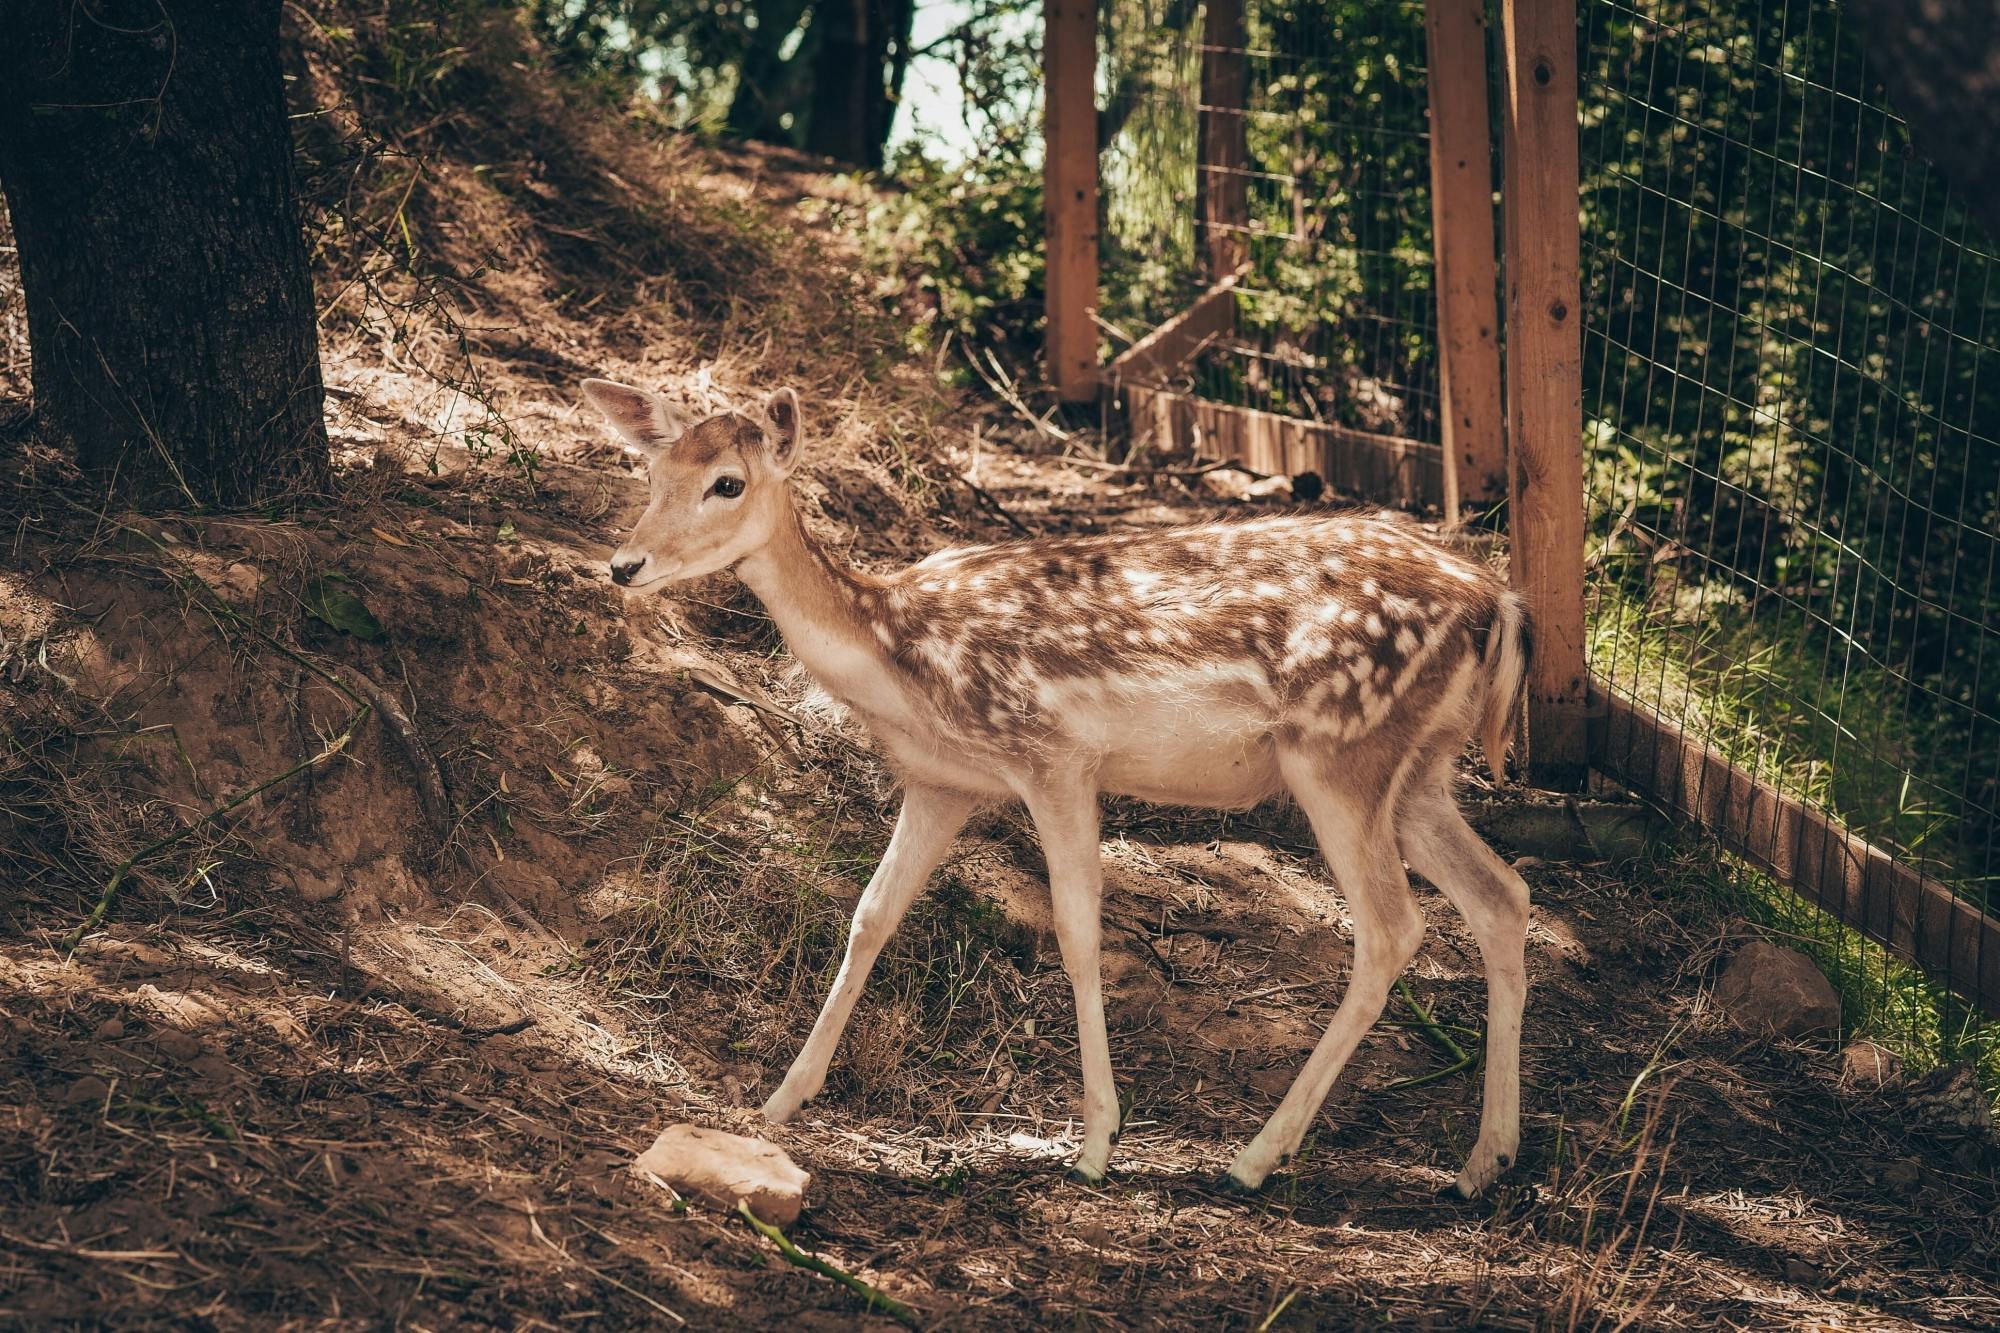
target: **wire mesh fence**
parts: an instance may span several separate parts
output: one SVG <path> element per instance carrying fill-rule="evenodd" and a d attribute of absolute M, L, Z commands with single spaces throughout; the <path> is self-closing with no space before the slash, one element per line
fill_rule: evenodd
<path fill-rule="evenodd" d="M 1209 0 L 1112 0 L 1101 28 L 1103 243 L 1100 315 L 1131 341 L 1187 309 L 1206 289 L 1240 269 L 1231 324 L 1175 370 L 1175 386 L 1203 400 L 1420 441 L 1438 438 L 1435 309 L 1432 289 L 1423 10 L 1419 0 Z"/>
<path fill-rule="evenodd" d="M 1861 44 L 1830 0 L 1591 0 L 1581 12 L 1585 435 L 1591 671 L 1611 693 L 1655 711 L 1761 784 L 1833 818 L 1922 877 L 1984 911 L 1993 896 L 2000 803 L 2000 637 L 1994 568 L 2000 552 L 2000 288 L 1995 246 L 1954 205 L 1947 185 L 1916 153 L 1869 70 Z M 1908 991 L 1907 967 L 1789 894 L 1759 898 L 1851 982 L 1891 997 Z M 1993 1034 L 1970 1009 L 1950 1003 L 1892 1005 L 1906 1031 L 1947 1055 L 1993 1056 Z M 1981 940 L 1947 941 L 1948 953 L 1982 967 Z M 1895 907 L 1865 900 L 1847 911 L 1873 921 Z"/>
<path fill-rule="evenodd" d="M 1588 664 L 1604 710 L 1665 720 L 1660 734 L 1699 749 L 1694 784 L 1721 773 L 1730 790 L 1703 799 L 1726 846 L 1761 846 L 1792 884 L 1839 881 L 1844 898 L 1809 901 L 1735 862 L 1745 908 L 1814 951 L 1847 985 L 1852 1018 L 1933 1058 L 1982 1060 L 1990 1087 L 2000 1088 L 2000 1026 L 1985 1019 L 2000 991 L 2000 589 L 2000 253 L 1911 144 L 1834 0 L 1582 0 L 1579 29 Z M 1104 319 L 1129 338 L 1160 327 L 1240 267 L 1231 318 L 1176 370 L 1179 393 L 1429 441 L 1438 431 L 1422 4 L 1114 0 L 1104 21 Z M 1822 831 L 1810 855 L 1864 866 L 1843 878 L 1803 864 L 1805 826 Z"/>

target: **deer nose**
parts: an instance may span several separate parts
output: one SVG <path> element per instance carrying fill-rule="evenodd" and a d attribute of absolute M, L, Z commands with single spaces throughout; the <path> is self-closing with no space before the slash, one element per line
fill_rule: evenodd
<path fill-rule="evenodd" d="M 647 559 L 646 555 L 632 556 L 616 555 L 610 562 L 610 571 L 613 582 L 620 586 L 628 586 L 635 576 L 646 563 Z"/>

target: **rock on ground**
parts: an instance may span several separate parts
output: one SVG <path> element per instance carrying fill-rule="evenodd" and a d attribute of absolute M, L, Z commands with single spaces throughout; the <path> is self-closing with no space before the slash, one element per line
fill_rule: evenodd
<path fill-rule="evenodd" d="M 1760 939 L 1743 944 L 1726 968 L 1714 988 L 1714 1000 L 1733 1023 L 1747 1032 L 1770 1036 L 1801 1038 L 1837 1034 L 1841 1023 L 1841 1005 L 1832 985 L 1805 954 Z"/>
<path fill-rule="evenodd" d="M 1847 1045 L 1840 1054 L 1841 1071 L 1840 1082 L 1844 1088 L 1860 1091 L 1875 1091 L 1893 1081 L 1900 1072 L 1901 1060 L 1895 1053 L 1871 1041 L 1860 1040 Z"/>
<path fill-rule="evenodd" d="M 669 1126 L 631 1166 L 636 1173 L 657 1177 L 682 1192 L 702 1198 L 722 1208 L 733 1210 L 739 1200 L 745 1201 L 760 1220 L 779 1226 L 789 1226 L 800 1214 L 811 1175 L 794 1164 L 782 1149 L 763 1141 L 713 1129 L 684 1124 Z"/>

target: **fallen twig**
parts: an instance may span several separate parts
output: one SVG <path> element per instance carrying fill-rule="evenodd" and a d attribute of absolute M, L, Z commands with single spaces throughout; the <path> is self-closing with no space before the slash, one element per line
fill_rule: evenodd
<path fill-rule="evenodd" d="M 739 1200 L 737 1212 L 756 1232 L 775 1244 L 783 1257 L 794 1265 L 833 1279 L 864 1299 L 871 1311 L 879 1311 L 908 1327 L 919 1328 L 918 1316 L 911 1307 L 895 1299 L 861 1278 L 825 1260 L 800 1250 L 780 1229 L 757 1218 L 746 1201 Z"/>
<path fill-rule="evenodd" d="M 1072 434 L 1050 424 L 1046 415 L 1037 417 L 1008 378 L 994 354 L 988 349 L 986 354 L 993 368 L 991 373 L 981 366 L 977 356 L 968 350 L 966 360 L 994 393 L 1020 416 L 1045 436 L 1058 442 L 1067 443 L 1072 439 Z"/>
<path fill-rule="evenodd" d="M 433 825 L 441 853 L 452 826 L 453 813 L 439 766 L 419 736 L 414 721 L 386 689 L 358 670 L 336 664 L 331 669 L 353 689 L 366 697 L 388 730 L 393 734 L 416 777 L 420 802 Z"/>
<path fill-rule="evenodd" d="M 1300 1293 L 1300 1289 L 1294 1289 L 1286 1295 L 1268 1315 L 1261 1321 L 1257 1327 L 1256 1333 L 1267 1333 L 1292 1304 Z"/>
<path fill-rule="evenodd" d="M 1415 997 L 1405 980 L 1398 979 L 1397 991 L 1415 1016 L 1423 1031 L 1453 1059 L 1453 1063 L 1446 1067 L 1423 1075 L 1397 1080 L 1387 1085 L 1391 1091 L 1419 1087 L 1453 1075 L 1471 1066 L 1476 1061 L 1476 1051 L 1469 1053 L 1454 1040 L 1449 1033 Z"/>
<path fill-rule="evenodd" d="M 1063 455 L 1053 459 L 1058 463 L 1094 471 L 1174 478 L 1193 478 L 1219 471 L 1234 471 L 1255 480 L 1267 480 L 1276 474 L 1262 473 L 1234 460 L 1209 460 L 1196 465 L 1180 467 L 1157 467 L 1099 460 Z"/>
<path fill-rule="evenodd" d="M 1022 522 L 986 489 L 962 474 L 959 479 L 970 491 L 983 508 L 1006 522 L 1021 536 L 1034 536 L 1033 530 Z"/>

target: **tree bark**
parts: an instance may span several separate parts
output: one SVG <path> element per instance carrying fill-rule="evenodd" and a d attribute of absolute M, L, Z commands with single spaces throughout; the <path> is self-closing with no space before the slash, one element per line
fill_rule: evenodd
<path fill-rule="evenodd" d="M 1882 80 L 1894 109 L 1903 117 L 1918 148 L 1931 159 L 1992 237 L 2000 238 L 2000 173 L 1993 169 L 1994 144 L 2000 139 L 2000 5 L 1993 0 L 1849 0 L 1865 40 L 1869 67 Z"/>
<path fill-rule="evenodd" d="M 30 0 L 13 6 L 0 52 L 0 172 L 18 244 L 29 326 L 37 423 L 44 440 L 65 448 L 120 496 L 139 502 L 235 506 L 321 489 L 329 477 L 314 302 L 292 173 L 292 150 L 279 65 L 279 0 Z"/>
<path fill-rule="evenodd" d="M 823 29 L 815 64 L 810 113 L 805 136 L 806 149 L 854 165 L 870 166 L 871 149 L 868 121 L 872 0 L 824 0 L 815 8 L 814 25 Z M 879 64 L 873 74 L 879 83 Z"/>
<path fill-rule="evenodd" d="M 913 15 L 911 0 L 821 0 L 814 13 L 814 26 L 823 28 L 814 63 L 813 91 L 804 145 L 808 150 L 873 170 L 881 167 L 899 92 L 900 73 L 891 74 L 892 50 L 907 46 Z"/>
<path fill-rule="evenodd" d="M 885 92 L 878 105 L 878 114 L 872 129 L 876 145 L 878 164 L 885 160 L 887 143 L 893 128 L 895 116 L 900 109 L 910 61 L 914 27 L 915 0 L 882 0 L 885 29 L 893 40 L 893 50 L 889 53 Z"/>
<path fill-rule="evenodd" d="M 788 61 L 780 55 L 784 43 L 797 28 L 808 7 L 807 0 L 761 0 L 755 7 L 759 25 L 750 32 L 739 66 L 737 83 L 725 123 L 729 133 L 771 142 L 794 143 L 797 139 L 782 122 L 787 111 L 796 114 L 799 103 L 799 66 L 804 63 L 803 53 L 797 53 Z"/>

